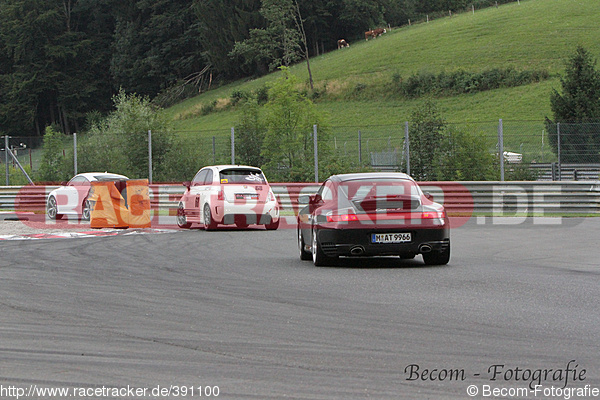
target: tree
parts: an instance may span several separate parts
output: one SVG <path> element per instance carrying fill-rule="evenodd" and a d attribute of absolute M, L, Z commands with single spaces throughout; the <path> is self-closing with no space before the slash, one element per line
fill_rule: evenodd
<path fill-rule="evenodd" d="M 476 181 L 495 180 L 499 178 L 496 166 L 497 162 L 496 157 L 488 151 L 487 144 L 484 136 L 460 130 L 447 127 L 443 138 L 441 151 L 439 153 L 440 160 L 436 178 L 438 180 L 453 181 Z"/>
<path fill-rule="evenodd" d="M 0 72 L 0 120 L 7 130 L 20 134 L 33 131 L 41 135 L 43 127 L 54 123 L 67 133 L 77 129 L 79 123 L 83 121 L 86 112 L 94 108 L 102 109 L 102 99 L 106 98 L 105 69 L 108 47 L 97 35 L 97 31 L 87 32 L 89 20 L 86 13 L 89 9 L 89 1 L 63 0 L 5 0 L 0 8 L 0 52 L 4 54 L 2 63 L 5 67 Z"/>
<path fill-rule="evenodd" d="M 238 78 L 242 76 L 255 74 L 257 71 L 266 72 L 266 65 L 259 63 L 252 65 L 245 64 L 241 58 L 234 58 L 233 63 L 230 54 L 236 42 L 241 42 L 249 37 L 249 30 L 253 27 L 262 26 L 264 20 L 259 12 L 261 4 L 260 0 L 194 0 L 193 9 L 198 20 L 198 27 L 200 35 L 200 43 L 207 61 L 212 67 L 215 72 L 227 78 Z"/>
<path fill-rule="evenodd" d="M 306 61 L 311 89 L 313 88 L 313 81 L 310 66 L 307 38 L 299 6 L 296 0 L 262 0 L 261 14 L 267 22 L 265 28 L 251 29 L 249 38 L 241 42 L 237 42 L 230 54 L 232 57 L 241 56 L 249 63 L 264 61 L 269 63 L 269 69 L 273 70 L 281 66 L 289 66 L 302 57 Z"/>
<path fill-rule="evenodd" d="M 554 121 L 546 118 L 546 126 L 549 133 L 549 139 L 555 153 L 558 153 L 558 135 L 556 123 L 560 123 L 561 143 L 561 162 L 600 162 L 600 129 L 594 124 L 600 121 L 600 74 L 595 68 L 596 62 L 587 50 L 579 46 L 572 57 L 566 63 L 565 75 L 561 79 L 562 94 L 555 89 L 552 91 L 550 100 Z"/>
<path fill-rule="evenodd" d="M 192 74 L 202 70 L 205 64 L 200 43 L 200 35 L 197 18 L 192 11 L 193 0 L 138 0 L 133 7 L 124 8 L 119 14 L 115 30 L 111 67 L 115 88 L 122 88 L 129 93 L 153 97 L 159 92 Z"/>
<path fill-rule="evenodd" d="M 443 138 L 446 124 L 439 112 L 435 103 L 430 100 L 427 100 L 414 109 L 409 120 L 410 132 L 410 157 L 411 175 L 417 180 L 434 180 L 439 162 L 439 153 Z"/>
<path fill-rule="evenodd" d="M 42 148 L 42 157 L 39 169 L 36 174 L 35 178 L 39 181 L 53 182 L 58 181 L 65 181 L 69 179 L 73 171 L 72 157 L 63 157 L 63 152 L 65 148 L 65 136 L 52 126 L 46 127 Z"/>
<path fill-rule="evenodd" d="M 448 126 L 440 114 L 436 105 L 431 100 L 427 100 L 413 111 L 410 124 L 410 157 L 411 175 L 417 180 L 484 180 L 497 179 L 497 173 L 495 169 L 496 158 L 488 151 L 485 137 L 455 129 Z"/>
<path fill-rule="evenodd" d="M 265 121 L 267 129 L 263 143 L 262 155 L 266 160 L 265 168 L 270 176 L 282 181 L 310 181 L 313 176 L 314 153 L 313 148 L 313 125 L 319 125 L 319 159 L 324 160 L 329 156 L 330 150 L 327 145 L 327 127 L 325 123 L 324 116 L 317 111 L 315 105 L 303 94 L 297 90 L 298 81 L 296 77 L 290 73 L 288 68 L 282 67 L 283 76 L 276 80 L 269 91 L 269 100 L 265 106 Z"/>
<path fill-rule="evenodd" d="M 153 174 L 160 173 L 167 153 L 170 151 L 172 142 L 172 131 L 168 117 L 163 112 L 152 105 L 147 97 L 141 97 L 134 94 L 130 95 L 121 90 L 118 95 L 113 97 L 115 108 L 109 115 L 91 128 L 82 141 L 79 160 L 81 165 L 81 170 L 102 170 L 111 165 L 112 172 L 122 173 L 133 178 L 148 176 L 148 131 L 152 131 L 152 146 Z"/>
<path fill-rule="evenodd" d="M 262 166 L 265 158 L 261 155 L 261 151 L 266 131 L 266 127 L 263 121 L 260 107 L 255 99 L 248 99 L 242 106 L 242 114 L 235 130 L 236 136 L 236 155 L 240 163 L 255 166 Z"/>

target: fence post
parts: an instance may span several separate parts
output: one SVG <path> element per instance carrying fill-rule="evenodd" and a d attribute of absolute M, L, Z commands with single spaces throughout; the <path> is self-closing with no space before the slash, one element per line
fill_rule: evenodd
<path fill-rule="evenodd" d="M 361 132 L 359 129 L 358 134 L 358 146 L 359 166 L 362 166 L 362 143 L 361 136 Z"/>
<path fill-rule="evenodd" d="M 9 136 L 5 135 L 4 137 L 5 141 L 4 149 L 5 153 L 5 157 L 6 175 L 6 186 L 9 186 L 9 175 L 10 175 L 8 154 L 9 142 Z"/>
<path fill-rule="evenodd" d="M 235 140 L 234 127 L 232 127 L 231 130 L 231 164 L 234 165 L 235 165 Z"/>
<path fill-rule="evenodd" d="M 498 132 L 498 146 L 499 150 L 500 166 L 500 181 L 505 181 L 504 158 L 503 134 L 503 123 L 502 119 L 499 119 Z"/>
<path fill-rule="evenodd" d="M 73 133 L 73 137 L 74 155 L 74 175 L 76 175 L 78 174 L 78 170 L 77 163 L 78 165 L 77 154 L 77 134 L 75 133 Z"/>
<path fill-rule="evenodd" d="M 314 149 L 314 167 L 315 179 L 315 183 L 319 183 L 318 166 L 318 152 L 317 133 L 317 124 L 313 125 L 313 129 Z"/>
<path fill-rule="evenodd" d="M 406 168 L 406 172 L 409 176 L 410 174 L 410 151 L 409 130 L 409 125 L 408 121 L 405 121 L 405 148 Z"/>
<path fill-rule="evenodd" d="M 216 164 L 216 138 L 214 135 L 212 138 L 212 149 L 213 161 L 213 165 Z"/>
<path fill-rule="evenodd" d="M 561 141 L 560 126 L 560 122 L 558 122 L 557 125 L 557 148 L 558 166 L 557 177 L 558 181 L 561 181 Z"/>
<path fill-rule="evenodd" d="M 148 130 L 148 151 L 149 169 L 149 173 L 148 178 L 149 184 L 153 184 L 152 161 L 152 137 L 151 130 Z"/>

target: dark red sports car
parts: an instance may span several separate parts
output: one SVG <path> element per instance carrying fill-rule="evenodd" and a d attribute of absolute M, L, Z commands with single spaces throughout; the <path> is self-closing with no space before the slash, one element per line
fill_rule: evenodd
<path fill-rule="evenodd" d="M 411 177 L 403 173 L 356 173 L 330 176 L 322 185 L 316 194 L 308 196 L 300 196 L 298 202 L 307 205 L 298 213 L 298 243 L 301 260 L 311 260 L 318 266 L 330 264 L 339 257 L 378 256 L 394 255 L 403 258 L 413 258 L 420 253 L 427 265 L 446 265 L 450 260 L 449 221 L 443 206 L 430 200 L 431 196 L 425 195 Z"/>

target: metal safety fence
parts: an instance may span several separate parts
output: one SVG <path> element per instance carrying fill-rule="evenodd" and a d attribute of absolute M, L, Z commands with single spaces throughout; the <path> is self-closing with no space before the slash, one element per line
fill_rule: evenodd
<path fill-rule="evenodd" d="M 481 215 L 492 215 L 508 217 L 569 215 L 600 215 L 600 182 L 505 182 L 495 181 L 493 182 L 419 182 L 420 188 L 433 196 L 433 200 L 444 205 L 450 216 L 467 219 Z M 32 186 L 0 186 L 0 211 L 10 210 L 25 213 L 34 213 L 40 220 L 44 220 L 47 196 L 57 186 Z M 150 205 L 155 217 L 176 215 L 178 203 L 186 188 L 180 184 L 155 184 L 149 186 Z M 296 215 L 303 205 L 298 203 L 298 197 L 303 194 L 314 194 L 320 187 L 313 183 L 273 183 L 271 186 L 282 209 Z"/>

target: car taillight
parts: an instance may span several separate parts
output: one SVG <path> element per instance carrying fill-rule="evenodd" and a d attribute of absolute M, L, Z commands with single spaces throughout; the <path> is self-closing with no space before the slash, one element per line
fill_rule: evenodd
<path fill-rule="evenodd" d="M 217 200 L 223 201 L 221 200 L 224 200 L 224 192 L 223 190 L 220 190 L 218 191 Z"/>
<path fill-rule="evenodd" d="M 269 191 L 267 198 L 267 202 L 268 201 L 270 202 L 275 201 L 275 197 L 273 193 L 274 192 Z"/>
<path fill-rule="evenodd" d="M 327 222 L 341 222 L 358 221 L 358 218 L 356 214 L 331 214 L 326 216 Z"/>
<path fill-rule="evenodd" d="M 437 218 L 441 219 L 445 218 L 445 211 L 426 211 L 422 213 L 421 218 L 424 219 L 433 219 Z"/>

